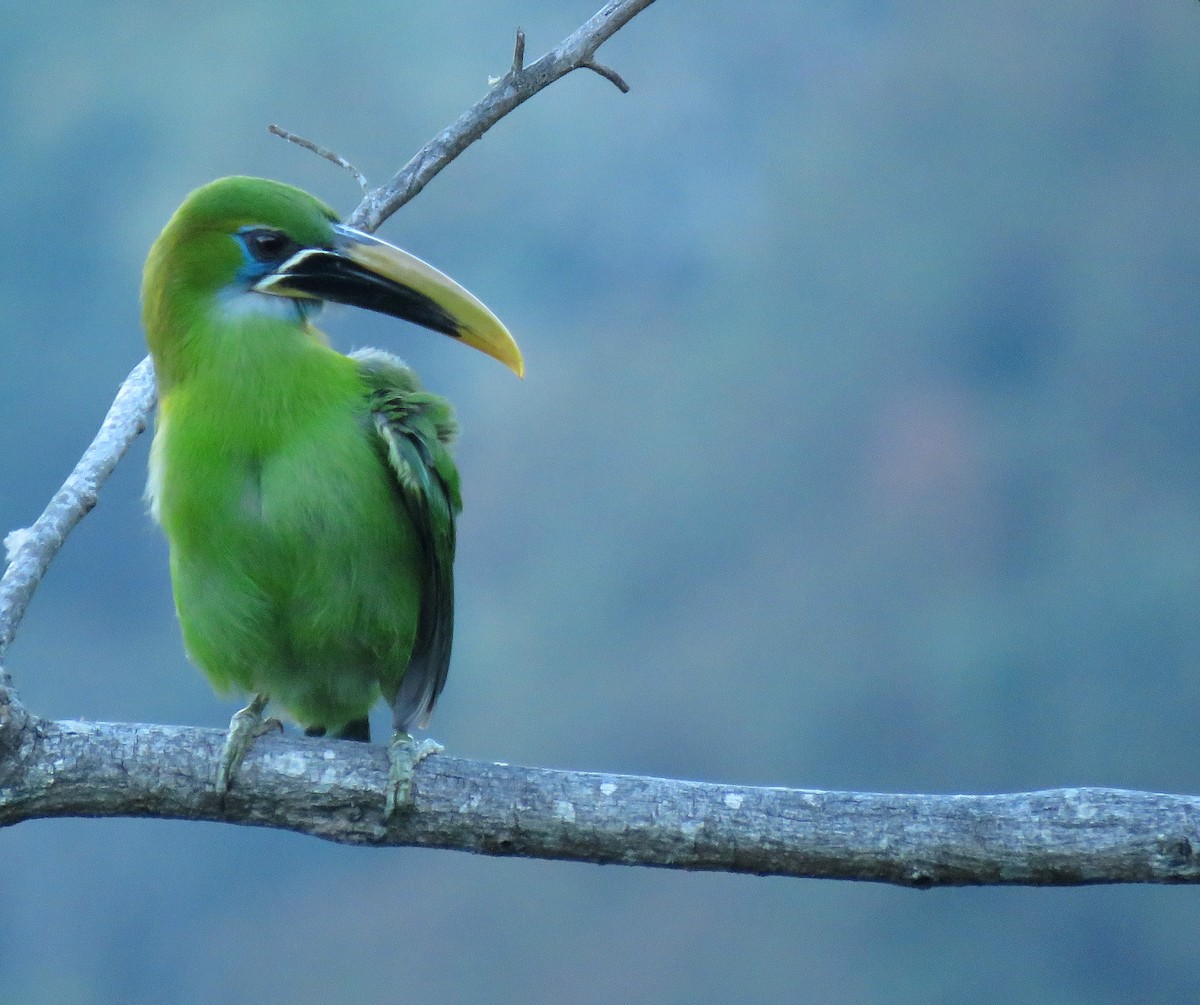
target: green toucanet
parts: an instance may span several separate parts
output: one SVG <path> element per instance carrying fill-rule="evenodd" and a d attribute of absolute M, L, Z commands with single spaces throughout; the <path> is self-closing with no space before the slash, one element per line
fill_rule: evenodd
<path fill-rule="evenodd" d="M 167 536 L 176 607 L 188 653 L 218 691 L 239 690 L 255 697 L 231 722 L 216 785 L 223 795 L 257 732 L 269 697 L 313 734 L 367 740 L 370 707 L 382 696 L 393 711 L 388 813 L 407 797 L 413 766 L 430 748 L 412 743 L 409 728 L 425 725 L 446 678 L 452 641 L 455 520 L 461 507 L 458 474 L 449 451 L 456 426 L 449 403 L 423 389 L 415 373 L 392 355 L 370 349 L 347 356 L 332 349 L 309 319 L 323 301 L 355 305 L 411 321 L 480 349 L 522 375 L 521 353 L 504 325 L 467 291 L 422 261 L 376 238 L 339 224 L 332 210 L 302 190 L 266 180 L 238 177 L 216 180 L 189 195 L 151 248 L 143 277 L 143 321 L 157 376 L 159 401 L 148 488 L 151 510 Z"/>

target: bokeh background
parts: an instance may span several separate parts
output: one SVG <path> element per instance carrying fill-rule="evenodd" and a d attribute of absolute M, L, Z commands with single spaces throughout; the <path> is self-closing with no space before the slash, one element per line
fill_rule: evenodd
<path fill-rule="evenodd" d="M 380 232 L 454 275 L 492 306 L 522 342 L 530 375 L 521 383 L 489 359 L 399 323 L 340 308 L 324 318 L 339 347 L 376 344 L 401 353 L 459 407 L 466 510 L 461 523 L 457 655 L 432 731 L 456 755 L 551 766 L 827 788 L 981 793 L 1077 783 L 1200 792 L 1200 228 L 1200 4 L 1183 0 L 1000 0 L 994 3 L 662 0 L 601 50 L 634 87 L 625 97 L 595 74 L 574 74 L 508 117 Z M 348 849 L 289 834 L 157 821 L 62 820 L 26 823 L 0 834 L 0 1003 L 392 1002 L 1190 1001 L 1200 996 L 1198 892 L 1189 888 L 905 891 L 886 887 L 489 859 L 447 852 Z M 0 4 L 0 528 L 30 524 L 88 442 L 122 377 L 143 354 L 137 292 L 144 252 L 186 191 L 222 173 L 258 173 L 304 186 L 349 213 L 359 194 L 351 176 L 265 132 L 274 121 L 337 149 L 380 182 L 506 70 L 517 24 L 537 56 L 591 15 L 599 0 L 316 3 L 208 3 Z M 52 568 L 9 656 L 24 701 L 44 716 L 224 725 L 235 704 L 216 698 L 181 653 L 161 542 L 140 501 L 148 443 L 142 438 Z"/>

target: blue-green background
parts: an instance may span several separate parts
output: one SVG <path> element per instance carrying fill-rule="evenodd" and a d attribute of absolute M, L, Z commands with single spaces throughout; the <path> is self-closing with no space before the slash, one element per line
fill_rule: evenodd
<path fill-rule="evenodd" d="M 456 659 L 432 732 L 456 755 L 553 766 L 815 787 L 951 792 L 1088 784 L 1200 792 L 1200 4 L 1180 0 L 999 0 L 993 3 L 661 0 L 601 50 L 634 87 L 625 97 L 595 74 L 573 74 L 503 121 L 380 231 L 460 279 L 504 318 L 527 354 L 526 381 L 444 339 L 346 308 L 328 311 L 325 325 L 342 348 L 373 343 L 401 353 L 460 408 L 463 487 Z M 452 853 L 341 848 L 290 834 L 150 821 L 30 822 L 0 834 L 0 1003 L 393 1002 L 1187 1001 L 1200 997 L 1200 894 L 1193 888 L 908 891 L 874 886 L 487 859 Z M 121 379 L 143 354 L 136 298 L 147 246 L 188 189 L 224 173 L 258 173 L 305 186 L 348 213 L 359 194 L 350 176 L 264 132 L 273 120 L 337 149 L 380 182 L 507 68 L 517 24 L 536 56 L 589 17 L 599 0 L 465 0 L 453 3 L 0 3 L 0 528 L 31 523 L 91 437 Z M 232 710 L 184 660 L 170 601 L 164 546 L 140 499 L 148 444 L 143 437 L 51 569 L 10 656 L 23 700 L 44 716 L 223 725 Z"/>

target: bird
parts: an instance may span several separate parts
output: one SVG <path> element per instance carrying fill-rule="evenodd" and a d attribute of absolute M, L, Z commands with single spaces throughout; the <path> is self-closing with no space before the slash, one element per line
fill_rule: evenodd
<path fill-rule="evenodd" d="M 351 305 L 416 323 L 488 354 L 522 377 L 525 363 L 515 340 L 498 318 L 463 287 L 410 253 L 342 223 L 332 208 L 297 187 L 265 179 L 238 176 L 217 179 L 188 194 L 151 247 L 142 278 L 142 321 L 154 366 L 158 397 L 146 495 L 151 515 L 165 533 L 176 611 L 186 651 L 218 692 L 253 696 L 232 718 L 219 758 L 214 788 L 223 802 L 254 739 L 279 722 L 263 718 L 271 701 L 312 735 L 370 741 L 369 711 L 381 697 L 393 711 L 385 817 L 409 803 L 414 766 L 441 747 L 429 739 L 416 744 L 409 730 L 426 725 L 447 678 L 453 635 L 455 523 L 462 506 L 459 476 L 450 449 L 458 428 L 449 402 L 424 389 L 416 373 L 393 355 L 373 348 L 342 355 L 312 322 L 324 301 Z"/>

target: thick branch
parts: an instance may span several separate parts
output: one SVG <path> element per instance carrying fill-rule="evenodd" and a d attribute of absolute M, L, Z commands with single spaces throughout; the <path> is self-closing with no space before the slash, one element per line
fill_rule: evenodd
<path fill-rule="evenodd" d="M 256 742 L 222 808 L 211 784 L 223 734 L 214 730 L 142 725 L 35 721 L 25 731 L 18 757 L 0 763 L 0 825 L 51 816 L 134 816 L 221 821 L 292 830 L 347 844 L 432 846 L 487 854 L 774 875 L 878 881 L 917 887 L 994 884 L 1057 885 L 1134 882 L 1189 883 L 1200 881 L 1200 797 L 1086 788 L 986 796 L 853 793 L 742 786 L 520 767 L 435 756 L 418 766 L 413 807 L 387 828 L 382 823 L 387 752 L 380 746 L 269 735 Z"/>

